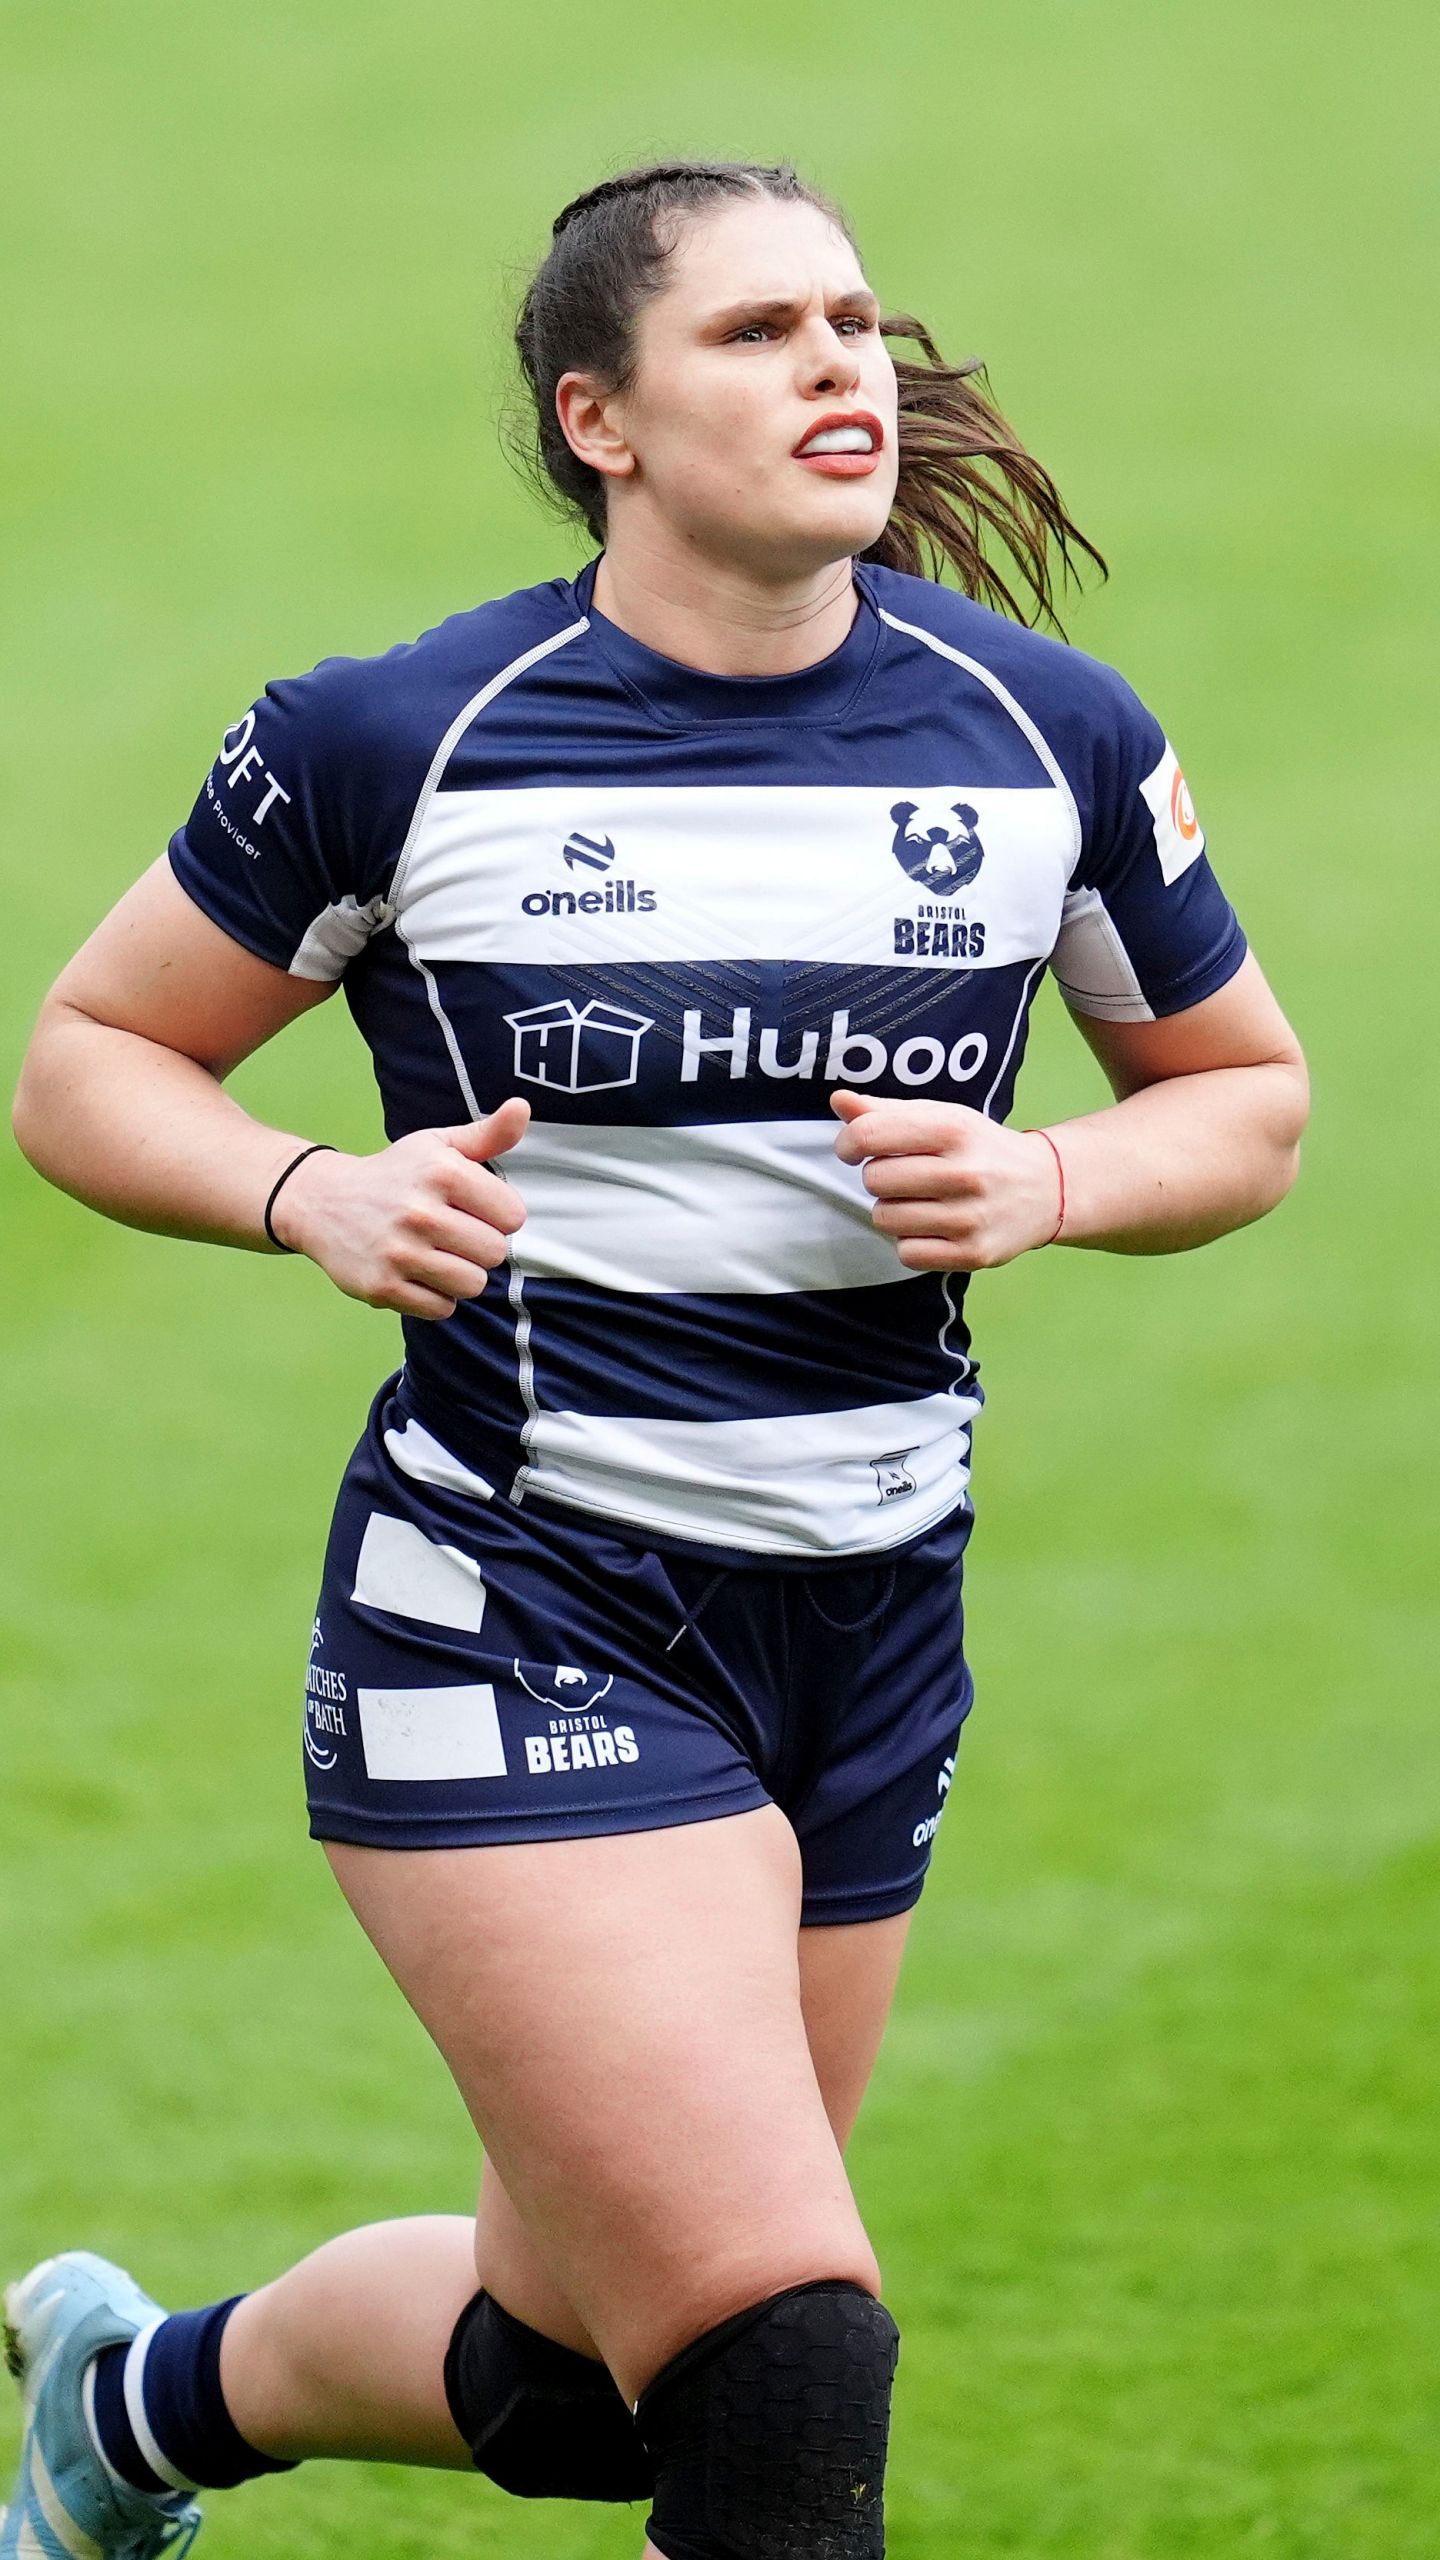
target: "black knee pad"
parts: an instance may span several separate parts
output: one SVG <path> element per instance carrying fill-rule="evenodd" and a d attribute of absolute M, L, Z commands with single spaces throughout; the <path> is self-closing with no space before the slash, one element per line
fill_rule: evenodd
<path fill-rule="evenodd" d="M 885 2307 L 856 2285 L 836 2280 L 793 2287 L 716 2328 L 684 2350 L 651 2383 L 639 2401 L 636 2421 L 655 2462 L 657 2484 L 649 2538 L 666 2560 L 866 2560 L 884 2560 L 883 2482 L 899 2331 Z"/>
<path fill-rule="evenodd" d="M 623 2503 L 651 2495 L 656 2475 L 631 2412 L 605 2366 L 552 2340 L 515 2318 L 482 2290 L 466 2307 L 454 2330 L 445 2361 L 444 2382 L 450 2412 L 479 2469 L 510 2495 Z"/>

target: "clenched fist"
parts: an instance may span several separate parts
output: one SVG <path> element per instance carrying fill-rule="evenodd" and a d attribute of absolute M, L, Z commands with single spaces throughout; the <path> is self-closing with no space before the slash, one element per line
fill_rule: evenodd
<path fill-rule="evenodd" d="M 524 1220 L 525 1210 L 513 1186 L 487 1165 L 516 1145 L 529 1123 L 530 1104 L 512 1097 L 482 1121 L 413 1133 L 372 1155 L 361 1157 L 328 1151 L 310 1156 L 286 1183 L 274 1207 L 273 1226 L 279 1241 L 315 1261 L 344 1293 L 377 1307 L 438 1321 L 452 1315 L 458 1302 L 478 1297 Z"/>
<path fill-rule="evenodd" d="M 1061 1206 L 1059 1168 L 1050 1142 L 1035 1131 L 1012 1131 L 965 1105 L 871 1099 L 841 1088 L 831 1095 L 832 1107 L 845 1124 L 836 1141 L 836 1154 L 846 1163 L 862 1165 L 865 1187 L 874 1195 L 873 1224 L 894 1240 L 900 1263 L 914 1271 L 974 1270 L 998 1266 L 1055 1239 Z"/>

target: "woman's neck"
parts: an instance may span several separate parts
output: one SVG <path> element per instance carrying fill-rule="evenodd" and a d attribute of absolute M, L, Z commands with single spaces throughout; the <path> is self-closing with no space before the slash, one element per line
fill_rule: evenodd
<path fill-rule="evenodd" d="M 647 647 L 693 668 L 723 676 L 780 676 L 817 664 L 842 645 L 858 608 L 851 560 L 847 558 L 782 584 L 766 585 L 733 568 L 715 568 L 709 563 L 678 562 L 628 544 L 618 556 L 612 544 L 598 562 L 593 599 L 596 610 Z"/>

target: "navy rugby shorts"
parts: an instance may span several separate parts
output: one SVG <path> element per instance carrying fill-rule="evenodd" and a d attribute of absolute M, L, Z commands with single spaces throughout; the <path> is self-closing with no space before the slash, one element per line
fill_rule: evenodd
<path fill-rule="evenodd" d="M 584 1516 L 447 1492 L 403 1474 L 386 1450 L 387 1386 L 344 1476 L 333 1521 L 308 1671 L 304 1739 L 312 1836 L 403 1850 L 545 1840 L 688 1824 L 776 1803 L 790 1820 L 802 1851 L 805 1923 L 875 1920 L 910 1908 L 921 1892 L 973 1689 L 962 1651 L 961 1563 L 969 1513 L 888 1558 L 812 1568 L 651 1550 Z"/>

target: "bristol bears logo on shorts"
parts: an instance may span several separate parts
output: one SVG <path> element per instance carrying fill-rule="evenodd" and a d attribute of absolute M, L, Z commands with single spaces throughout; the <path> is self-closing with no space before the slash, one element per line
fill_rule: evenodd
<path fill-rule="evenodd" d="M 973 882 L 981 868 L 985 854 L 977 829 L 978 811 L 967 802 L 941 804 L 929 815 L 916 802 L 904 801 L 892 805 L 890 815 L 896 826 L 891 850 L 904 871 L 918 887 L 946 898 Z"/>
<path fill-rule="evenodd" d="M 563 1714 L 578 1714 L 594 1708 L 613 1686 L 613 1675 L 591 1672 L 574 1665 L 524 1666 L 517 1658 L 514 1663 L 515 1675 L 521 1686 L 537 1701 Z"/>

